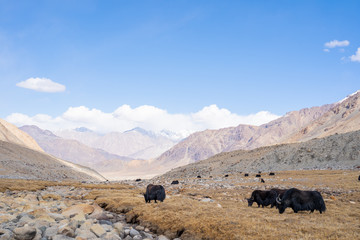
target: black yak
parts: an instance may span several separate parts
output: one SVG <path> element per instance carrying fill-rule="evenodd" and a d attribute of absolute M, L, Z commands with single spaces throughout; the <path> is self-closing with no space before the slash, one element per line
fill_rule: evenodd
<path fill-rule="evenodd" d="M 157 185 L 149 184 L 146 189 L 146 193 L 144 195 L 145 201 L 146 203 L 150 203 L 151 200 L 154 200 L 156 204 L 158 200 L 162 202 L 163 202 L 166 196 L 164 187 L 160 185 Z"/>
<path fill-rule="evenodd" d="M 244 177 L 248 177 L 249 175 L 250 174 L 246 173 L 245 172 Z"/>
<path fill-rule="evenodd" d="M 261 175 L 260 174 L 256 174 L 255 178 L 256 177 L 261 177 Z"/>
<path fill-rule="evenodd" d="M 277 197 L 281 198 L 280 199 L 282 198 L 284 194 L 288 189 L 280 189 L 274 188 L 270 190 L 277 192 L 275 193 L 277 193 Z M 278 205 L 279 205 L 276 201 L 275 205 L 278 210 Z"/>
<path fill-rule="evenodd" d="M 291 207 L 296 214 L 299 211 L 309 211 L 314 212 L 314 210 L 317 210 L 321 213 L 327 210 L 326 209 L 325 203 L 321 195 L 318 191 L 302 191 L 298 189 L 294 188 L 291 188 L 284 193 L 282 197 L 278 197 L 277 196 L 276 201 L 278 205 L 279 213 L 281 214 L 284 212 L 287 207 Z"/>
<path fill-rule="evenodd" d="M 173 180 L 171 183 L 172 185 L 177 184 L 179 184 L 179 181 L 177 180 Z"/>
<path fill-rule="evenodd" d="M 262 177 L 261 179 L 261 183 L 265 183 L 264 179 Z"/>
<path fill-rule="evenodd" d="M 272 172 L 269 173 L 270 176 L 274 176 L 276 174 Z"/>
<path fill-rule="evenodd" d="M 269 191 L 258 190 L 254 190 L 252 193 L 251 197 L 248 199 L 247 199 L 249 208 L 255 201 L 258 205 L 258 207 L 262 206 L 262 207 L 266 206 L 271 205 L 271 209 L 274 205 L 275 207 L 277 194 L 276 192 L 271 190 Z"/>

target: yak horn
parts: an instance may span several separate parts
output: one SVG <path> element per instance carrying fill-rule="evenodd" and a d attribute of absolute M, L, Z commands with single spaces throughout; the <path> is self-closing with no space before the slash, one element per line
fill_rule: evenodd
<path fill-rule="evenodd" d="M 279 204 L 281 204 L 281 200 L 279 196 L 276 198 L 276 202 Z"/>

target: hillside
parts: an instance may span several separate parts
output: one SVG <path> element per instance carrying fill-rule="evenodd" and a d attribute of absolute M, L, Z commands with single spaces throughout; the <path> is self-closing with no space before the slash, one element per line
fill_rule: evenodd
<path fill-rule="evenodd" d="M 360 166 L 360 130 L 342 134 L 337 134 L 327 137 L 319 139 L 313 139 L 306 142 L 287 144 L 268 146 L 250 150 L 241 150 L 217 154 L 211 158 L 171 170 L 162 176 L 169 179 L 195 177 L 199 175 L 207 177 L 229 174 L 234 174 L 250 172 L 254 173 L 259 171 L 266 172 L 272 171 L 293 170 L 328 169 L 353 169 Z"/>
<path fill-rule="evenodd" d="M 1 124 L 0 125 L 0 178 L 7 178 L 37 179 L 59 181 L 59 180 L 96 181 L 101 181 L 106 180 L 98 173 L 91 169 L 56 158 L 44 152 L 39 146 L 34 139 L 24 132 L 12 125 L 1 119 L 0 120 Z"/>
<path fill-rule="evenodd" d="M 0 174 L 1 178 L 5 178 L 36 179 L 56 181 L 65 180 L 90 181 L 101 181 L 106 180 L 99 174 L 93 170 L 79 165 L 73 164 L 40 152 L 15 144 L 3 141 L 0 141 Z"/>
<path fill-rule="evenodd" d="M 31 137 L 26 133 L 20 130 L 14 125 L 2 119 L 0 119 L 0 140 L 20 145 L 37 151 L 44 152 L 34 139 Z"/>
<path fill-rule="evenodd" d="M 208 130 L 201 132 L 194 133 L 161 155 L 156 161 L 161 165 L 170 168 L 179 166 L 205 159 L 219 153 L 226 151 L 232 151 L 242 149 L 253 149 L 259 147 L 280 143 L 301 129 L 317 119 L 327 112 L 334 105 L 325 105 L 320 107 L 305 108 L 299 111 L 295 111 L 288 113 L 284 116 L 268 123 L 260 126 L 238 125 L 240 126 L 216 130 Z"/>
<path fill-rule="evenodd" d="M 295 142 L 306 141 L 315 138 L 320 138 L 332 135 L 338 133 L 344 133 L 359 130 L 360 128 L 360 91 L 358 91 L 339 102 L 327 112 L 319 118 L 311 123 L 289 138 L 284 142 Z"/>

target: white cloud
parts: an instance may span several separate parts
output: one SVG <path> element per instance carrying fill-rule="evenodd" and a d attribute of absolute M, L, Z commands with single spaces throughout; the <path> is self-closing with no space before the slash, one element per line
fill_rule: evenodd
<path fill-rule="evenodd" d="M 330 52 L 330 50 L 328 49 L 323 49 L 324 52 Z"/>
<path fill-rule="evenodd" d="M 323 45 L 328 48 L 343 47 L 347 46 L 351 43 L 347 40 L 340 41 L 336 40 L 332 40 L 334 41 L 327 42 Z"/>
<path fill-rule="evenodd" d="M 356 53 L 354 55 L 350 56 L 350 60 L 354 62 L 360 62 L 360 48 L 358 48 Z"/>
<path fill-rule="evenodd" d="M 61 92 L 65 91 L 66 87 L 63 85 L 52 81 L 52 80 L 45 78 L 30 78 L 26 80 L 18 83 L 17 82 L 16 86 L 33 90 L 41 92 L 47 92 L 51 93 L 56 92 Z"/>
<path fill-rule="evenodd" d="M 54 131 L 66 129 L 72 129 L 80 127 L 85 127 L 97 132 L 106 133 L 115 131 L 119 132 L 123 132 L 132 128 L 139 127 L 156 132 L 163 130 L 168 130 L 185 137 L 194 132 L 209 129 L 217 129 L 234 126 L 241 124 L 260 125 L 281 117 L 266 111 L 263 111 L 245 116 L 242 116 L 232 113 L 228 110 L 223 108 L 219 108 L 215 105 L 207 106 L 195 113 L 185 114 L 173 114 L 169 113 L 165 110 L 157 108 L 153 106 L 145 105 L 136 108 L 132 108 L 128 105 L 122 105 L 110 114 L 97 109 L 90 109 L 84 106 L 76 107 L 71 107 L 60 116 L 54 118 L 48 115 L 40 114 L 31 117 L 20 113 L 14 113 L 5 118 L 6 120 L 18 126 L 29 125 L 35 125 L 43 129 Z"/>

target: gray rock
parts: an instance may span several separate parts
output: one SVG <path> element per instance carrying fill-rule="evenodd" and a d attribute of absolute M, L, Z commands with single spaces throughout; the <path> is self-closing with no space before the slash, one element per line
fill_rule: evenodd
<path fill-rule="evenodd" d="M 114 224 L 110 221 L 106 220 L 99 220 L 99 224 L 104 225 L 112 225 Z"/>
<path fill-rule="evenodd" d="M 143 239 L 141 235 L 137 235 L 133 237 L 133 240 L 142 240 Z"/>
<path fill-rule="evenodd" d="M 100 237 L 106 234 L 106 230 L 99 224 L 95 224 L 90 228 L 91 232 L 92 232 L 98 237 Z"/>
<path fill-rule="evenodd" d="M 28 226 L 24 226 L 24 227 L 15 228 L 13 232 L 14 234 L 14 238 L 17 240 L 31 240 L 35 237 L 36 233 L 36 228 Z"/>
<path fill-rule="evenodd" d="M 62 215 L 57 213 L 49 213 L 48 215 L 56 221 L 60 221 L 65 219 L 65 216 Z"/>
<path fill-rule="evenodd" d="M 157 237 L 157 240 L 170 240 L 170 239 L 163 235 L 161 235 Z"/>
<path fill-rule="evenodd" d="M 47 237 L 45 238 L 50 239 L 54 236 L 57 235 L 58 229 L 58 227 L 56 226 L 51 226 L 53 227 L 46 228 L 45 232 L 43 233 L 43 237 Z"/>
<path fill-rule="evenodd" d="M 75 230 L 75 234 L 78 238 L 79 237 L 86 239 L 97 239 L 97 236 L 95 234 L 88 230 L 82 230 L 78 228 L 78 229 Z"/>
<path fill-rule="evenodd" d="M 140 233 L 136 230 L 132 228 L 131 230 L 130 228 L 130 233 L 129 233 L 131 237 L 133 237 L 137 235 L 140 235 Z"/>
<path fill-rule="evenodd" d="M 123 223 L 119 222 L 117 222 L 113 224 L 114 229 L 116 229 L 118 233 L 124 232 L 124 230 Z"/>
<path fill-rule="evenodd" d="M 62 235 L 56 235 L 51 239 L 54 240 L 74 240 L 75 238 L 70 237 Z"/>
<path fill-rule="evenodd" d="M 145 232 L 141 232 L 141 234 L 143 237 L 143 238 L 152 240 L 153 238 L 152 234 Z"/>
<path fill-rule="evenodd" d="M 130 233 L 130 229 L 125 229 L 124 231 L 125 235 L 129 235 Z"/>
<path fill-rule="evenodd" d="M 110 225 L 105 224 L 101 224 L 101 225 L 104 229 L 106 232 L 111 232 L 113 229 L 114 228 Z"/>
<path fill-rule="evenodd" d="M 106 234 L 103 238 L 105 240 L 121 240 L 121 237 L 114 232 L 110 232 Z"/>
<path fill-rule="evenodd" d="M 6 229 L 0 229 L 0 240 L 9 240 L 13 238 L 12 234 L 13 236 L 13 234 L 10 230 Z"/>
<path fill-rule="evenodd" d="M 71 226 L 67 225 L 62 225 L 64 226 L 60 226 L 58 230 L 58 234 L 64 235 L 65 236 L 74 238 L 75 236 L 75 232 L 73 228 Z"/>
<path fill-rule="evenodd" d="M 139 225 L 134 228 L 138 231 L 144 231 L 145 228 L 143 226 Z"/>

